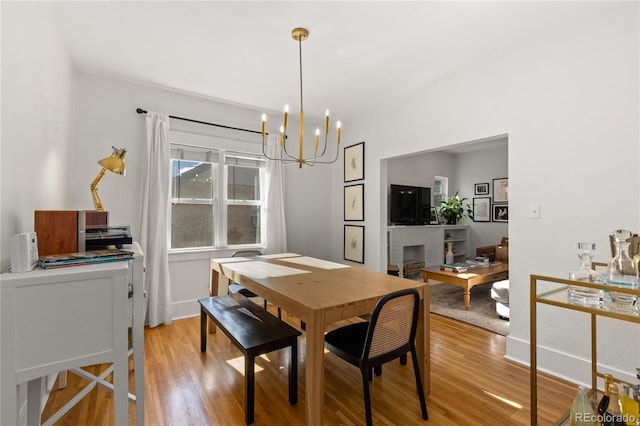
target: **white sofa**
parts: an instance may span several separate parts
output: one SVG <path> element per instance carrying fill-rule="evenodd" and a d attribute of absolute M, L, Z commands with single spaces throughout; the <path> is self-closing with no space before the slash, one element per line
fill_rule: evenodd
<path fill-rule="evenodd" d="M 509 280 L 496 281 L 492 286 L 491 292 L 491 296 L 496 302 L 496 311 L 499 317 L 503 319 L 510 319 L 509 296 Z"/>

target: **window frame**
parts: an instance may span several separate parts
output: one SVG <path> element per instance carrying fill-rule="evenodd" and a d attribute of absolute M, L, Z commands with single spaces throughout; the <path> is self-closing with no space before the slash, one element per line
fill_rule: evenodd
<path fill-rule="evenodd" d="M 227 248 L 251 248 L 264 247 L 266 239 L 266 199 L 267 195 L 266 188 L 266 159 L 260 155 L 239 152 L 235 151 L 231 154 L 227 156 L 227 150 L 219 150 L 224 152 L 220 159 L 223 164 L 223 178 L 218 182 L 222 186 L 220 194 L 222 194 L 220 210 L 223 211 L 222 220 L 217 222 L 224 222 L 223 228 L 216 233 L 220 238 L 220 244 Z M 248 156 L 253 159 L 259 159 L 258 161 L 263 162 L 262 166 L 255 167 L 259 169 L 260 190 L 260 200 L 231 200 L 228 195 L 228 165 L 226 159 L 235 156 L 239 157 L 242 156 Z M 252 244 L 238 244 L 232 245 L 228 244 L 227 236 L 228 230 L 228 207 L 231 205 L 260 206 L 260 242 Z M 250 165 L 244 164 L 235 164 L 244 167 L 250 167 Z"/>
<path fill-rule="evenodd" d="M 175 152 L 195 153 L 194 157 L 187 155 L 182 161 L 194 161 L 211 163 L 214 182 L 212 186 L 212 199 L 190 199 L 174 198 L 172 193 L 169 194 L 169 203 L 168 238 L 170 252 L 201 251 L 206 251 L 223 249 L 256 248 L 264 248 L 266 243 L 266 160 L 262 155 L 234 150 L 233 151 L 222 148 L 204 147 L 171 142 L 170 167 L 174 168 L 174 161 L 182 159 Z M 208 204 L 212 206 L 214 223 L 214 237 L 212 246 L 183 247 L 172 247 L 172 207 L 175 201 L 186 200 L 192 204 Z M 228 168 L 227 159 L 235 157 L 239 158 L 252 159 L 257 164 L 260 188 L 259 195 L 260 200 L 230 200 L 227 193 L 228 183 Z M 242 205 L 259 206 L 260 224 L 259 243 L 229 245 L 227 241 L 228 223 L 228 209 L 229 205 Z M 212 161 L 197 158 L 207 151 L 214 154 Z M 251 164 L 236 164 L 245 167 L 252 167 Z"/>
<path fill-rule="evenodd" d="M 448 199 L 448 177 L 442 176 L 434 176 L 434 184 L 433 199 L 433 203 L 436 208 L 440 208 L 441 201 L 444 201 Z M 441 192 L 437 193 L 434 191 L 437 187 L 436 182 L 440 183 Z M 440 203 L 436 201 L 436 195 L 441 195 Z"/>

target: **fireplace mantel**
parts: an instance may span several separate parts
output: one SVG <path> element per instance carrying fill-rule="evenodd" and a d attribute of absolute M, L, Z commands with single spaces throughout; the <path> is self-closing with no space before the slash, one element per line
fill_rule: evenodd
<path fill-rule="evenodd" d="M 470 255 L 469 225 L 422 225 L 420 226 L 389 226 L 387 230 L 388 258 L 388 263 L 395 265 L 402 271 L 404 263 L 410 261 L 419 261 L 424 262 L 426 266 L 434 266 L 444 263 L 445 242 L 453 242 L 456 256 L 456 262 L 463 261 Z"/>

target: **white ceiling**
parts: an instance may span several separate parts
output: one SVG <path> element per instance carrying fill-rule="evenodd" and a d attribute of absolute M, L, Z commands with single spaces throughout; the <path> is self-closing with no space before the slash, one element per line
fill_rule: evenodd
<path fill-rule="evenodd" d="M 299 25 L 310 30 L 310 38 L 302 44 L 303 58 L 305 115 L 320 117 L 328 106 L 334 118 L 345 120 L 358 113 L 469 70 L 568 30 L 616 7 L 615 2 L 545 1 L 456 2 L 452 1 L 353 1 L 287 2 L 265 1 L 206 1 L 78 2 L 48 2 L 76 66 L 80 69 L 122 79 L 144 82 L 270 111 L 280 111 L 287 102 L 293 111 L 299 110 L 298 45 L 291 37 L 291 30 Z"/>

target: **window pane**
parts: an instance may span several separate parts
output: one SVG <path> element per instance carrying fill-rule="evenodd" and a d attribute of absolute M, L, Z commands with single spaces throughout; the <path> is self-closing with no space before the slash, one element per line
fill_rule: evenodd
<path fill-rule="evenodd" d="M 228 180 L 227 197 L 230 200 L 260 200 L 260 169 L 255 167 L 247 167 L 231 165 L 227 165 Z"/>
<path fill-rule="evenodd" d="M 439 207 L 443 201 L 447 199 L 448 195 L 448 178 L 440 176 L 434 176 L 434 192 L 433 196 L 434 206 Z"/>
<path fill-rule="evenodd" d="M 189 199 L 213 199 L 213 194 L 212 163 L 177 160 L 172 160 L 172 198 Z"/>
<path fill-rule="evenodd" d="M 260 206 L 244 205 L 228 205 L 227 245 L 252 244 L 260 243 L 261 228 L 260 217 Z"/>
<path fill-rule="evenodd" d="M 213 206 L 209 204 L 174 204 L 172 206 L 172 216 L 171 248 L 209 247 L 214 245 L 214 223 Z"/>

